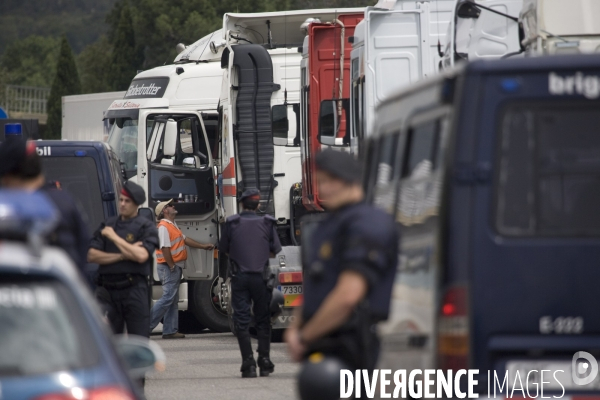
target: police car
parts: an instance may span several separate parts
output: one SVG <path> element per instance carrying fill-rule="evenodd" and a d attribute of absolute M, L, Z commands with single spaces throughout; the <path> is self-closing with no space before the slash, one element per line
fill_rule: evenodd
<path fill-rule="evenodd" d="M 600 55 L 575 55 L 474 62 L 421 82 L 387 99 L 378 108 L 373 137 L 369 140 L 366 168 L 368 201 L 392 214 L 401 226 L 400 256 L 389 323 L 380 326 L 383 336 L 381 368 L 402 369 L 479 370 L 477 393 L 484 395 L 506 377 L 503 395 L 520 385 L 535 393 L 535 385 L 545 385 L 543 397 L 575 393 L 599 396 L 600 380 L 591 368 L 592 381 L 582 386 L 575 378 L 591 364 L 578 356 L 582 350 L 590 360 L 600 355 L 600 309 L 596 292 L 600 278 L 600 212 Z M 518 388 L 514 395 L 524 395 Z"/>
<path fill-rule="evenodd" d="M 139 378 L 146 372 L 164 363 L 164 355 L 157 345 L 144 339 L 132 337 L 114 339 L 82 277 L 63 250 L 42 245 L 44 235 L 52 229 L 57 215 L 50 202 L 41 192 L 32 194 L 15 191 L 0 190 L 0 400 L 37 399 L 106 399 L 125 400 L 142 399 L 143 395 L 131 378 Z"/>

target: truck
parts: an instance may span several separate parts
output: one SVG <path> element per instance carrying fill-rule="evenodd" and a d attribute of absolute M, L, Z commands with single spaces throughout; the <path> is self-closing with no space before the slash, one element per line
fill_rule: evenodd
<path fill-rule="evenodd" d="M 595 53 L 600 52 L 600 22 L 597 18 L 600 14 L 600 2 L 593 0 L 571 0 L 567 2 L 558 0 L 523 0 L 523 6 L 519 18 L 523 31 L 522 44 L 527 55 L 562 54 Z"/>
<path fill-rule="evenodd" d="M 62 123 L 61 138 L 64 140 L 69 140 L 73 141 L 80 140 L 103 141 L 107 140 L 110 127 L 107 123 L 109 121 L 102 118 L 104 113 L 114 100 L 123 98 L 125 92 L 120 91 L 118 92 L 111 92 L 64 96 L 62 98 Z"/>
<path fill-rule="evenodd" d="M 455 0 L 416 1 L 396 0 L 381 0 L 373 7 L 365 7 L 363 19 L 356 27 L 352 42 L 352 48 L 350 58 L 349 94 L 350 136 L 345 142 L 342 138 L 347 134 L 340 130 L 341 124 L 320 131 L 320 142 L 325 145 L 349 147 L 351 153 L 358 155 L 364 138 L 370 134 L 375 116 L 374 108 L 396 90 L 418 80 L 437 73 L 439 64 L 438 44 L 444 39 L 454 6 Z M 332 107 L 331 101 L 323 100 L 320 105 L 321 109 Z M 320 122 L 327 123 L 322 117 Z"/>
<path fill-rule="evenodd" d="M 301 191 L 297 190 L 294 197 L 294 225 L 298 227 L 300 218 L 307 213 L 324 211 L 318 192 L 317 183 L 314 177 L 315 165 L 315 156 L 322 146 L 319 139 L 328 134 L 324 130 L 339 126 L 339 132 L 344 133 L 349 127 L 349 111 L 348 107 L 350 72 L 350 54 L 352 47 L 351 43 L 357 24 L 363 19 L 363 9 L 350 9 L 333 20 L 308 20 L 300 27 L 307 32 L 302 45 L 301 79 L 300 86 L 301 96 L 300 106 L 301 112 L 300 122 L 301 128 L 300 140 L 302 160 L 302 180 Z M 320 117 L 327 118 L 328 122 L 339 121 L 328 125 L 320 123 Z M 346 137 L 341 137 L 336 140 L 343 143 Z"/>
<path fill-rule="evenodd" d="M 271 260 L 271 268 L 285 297 L 283 312 L 273 320 L 273 328 L 280 334 L 291 320 L 293 307 L 302 303 L 299 247 L 290 245 L 290 190 L 301 179 L 300 150 L 294 143 L 299 129 L 288 120 L 295 120 L 294 105 L 299 103 L 298 93 L 300 56 L 295 50 L 303 41 L 296 27 L 308 17 L 334 18 L 335 10 L 304 10 L 272 13 L 246 14 L 228 13 L 223 16 L 223 28 L 186 47 L 177 57 L 174 64 L 155 68 L 136 75 L 123 99 L 113 102 L 104 117 L 114 124 L 108 140 L 124 164 L 127 178 L 145 187 L 148 197 L 147 205 L 152 207 L 159 201 L 171 198 L 178 198 L 178 224 L 185 234 L 200 242 L 218 243 L 220 224 L 238 211 L 237 197 L 244 188 L 255 187 L 262 191 L 261 212 L 274 215 L 283 246 L 283 251 Z M 231 323 L 230 286 L 227 277 L 227 258 L 217 251 L 189 249 L 180 292 L 180 310 L 189 309 L 203 326 L 215 331 L 228 331 Z M 160 284 L 155 273 L 154 298 L 160 293 Z M 257 80 L 246 82 L 248 76 L 268 79 L 259 85 Z M 251 121 L 249 126 L 245 125 L 247 116 Z M 286 143 L 275 147 L 273 142 Z"/>
<path fill-rule="evenodd" d="M 449 25 L 440 68 L 450 68 L 458 61 L 474 61 L 478 59 L 491 59 L 512 57 L 523 54 L 524 50 L 520 42 L 522 33 L 519 21 L 519 14 L 523 6 L 523 0 L 458 0 L 453 10 L 453 14 Z"/>

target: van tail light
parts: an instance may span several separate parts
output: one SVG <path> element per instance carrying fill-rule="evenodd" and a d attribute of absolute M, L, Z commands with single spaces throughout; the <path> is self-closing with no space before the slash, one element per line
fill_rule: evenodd
<path fill-rule="evenodd" d="M 73 387 L 68 392 L 49 394 L 43 395 L 34 399 L 37 400 L 135 400 L 135 397 L 126 389 L 119 387 L 104 387 L 88 390 L 76 387 Z"/>
<path fill-rule="evenodd" d="M 467 289 L 463 286 L 456 286 L 448 289 L 445 294 L 441 305 L 438 332 L 438 356 L 439 368 L 443 370 L 449 369 L 454 371 L 468 368 L 469 351 L 469 321 L 467 295 Z"/>

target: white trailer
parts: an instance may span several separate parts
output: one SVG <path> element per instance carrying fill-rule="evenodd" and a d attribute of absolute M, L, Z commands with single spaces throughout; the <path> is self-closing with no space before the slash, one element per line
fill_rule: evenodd
<path fill-rule="evenodd" d="M 114 100 L 123 98 L 126 92 L 107 92 L 90 94 L 62 96 L 62 127 L 61 138 L 64 140 L 78 140 L 105 141 L 107 140 L 110 127 L 107 121 L 103 121 L 105 112 Z"/>
<path fill-rule="evenodd" d="M 595 53 L 600 52 L 600 0 L 524 0 L 522 10 L 519 18 L 523 28 L 524 37 L 522 43 L 526 50 L 527 55 L 562 54 Z"/>

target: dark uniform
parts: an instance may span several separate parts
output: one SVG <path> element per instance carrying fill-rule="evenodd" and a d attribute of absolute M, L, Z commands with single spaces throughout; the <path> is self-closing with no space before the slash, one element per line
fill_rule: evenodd
<path fill-rule="evenodd" d="M 228 218 L 222 232 L 221 239 L 218 247 L 221 252 L 228 254 L 232 268 L 232 277 L 231 282 L 233 317 L 234 324 L 243 361 L 242 368 L 243 373 L 255 365 L 249 332 L 249 325 L 251 321 L 251 308 L 252 304 L 256 326 L 258 342 L 259 366 L 261 370 L 261 375 L 267 375 L 272 368 L 264 364 L 264 360 L 269 360 L 271 329 L 269 308 L 272 294 L 272 287 L 268 287 L 265 274 L 268 269 L 270 253 L 276 254 L 281 251 L 281 245 L 275 227 L 276 220 L 269 215 L 265 216 L 259 216 L 253 211 L 244 211 Z M 249 189 L 242 194 L 241 202 L 252 196 L 260 196 L 257 189 Z"/>
<path fill-rule="evenodd" d="M 317 351 L 338 356 L 353 369 L 374 369 L 379 350 L 379 344 L 374 325 L 388 316 L 392 289 L 398 258 L 398 231 L 393 218 L 384 212 L 364 203 L 354 203 L 327 214 L 309 217 L 303 221 L 302 229 L 303 233 L 304 299 L 302 318 L 304 324 L 315 315 L 325 299 L 337 284 L 340 274 L 345 271 L 355 271 L 364 277 L 368 286 L 366 298 L 356 307 L 351 316 L 338 330 L 310 344 L 309 353 Z M 355 161 L 327 152 L 325 161 L 321 158 L 319 168 L 336 176 L 343 176 L 352 171 L 352 165 L 344 165 Z"/>
<path fill-rule="evenodd" d="M 154 223 L 148 218 L 138 215 L 132 219 L 123 220 L 120 216 L 107 219 L 94 234 L 89 247 L 109 253 L 120 253 L 118 247 L 110 240 L 104 237 L 101 232 L 106 225 L 112 227 L 116 234 L 131 244 L 141 242 L 143 247 L 149 252 L 149 259 L 143 263 L 127 260 L 119 261 L 113 264 L 101 265 L 99 269 L 98 287 L 96 293 L 98 300 L 107 313 L 108 318 L 115 333 L 123 333 L 126 325 L 128 333 L 145 337 L 149 337 L 150 314 L 149 291 L 148 279 L 152 268 L 153 256 L 158 245 L 158 232 Z M 123 186 L 128 196 L 137 204 L 142 204 L 145 200 L 145 194 L 140 186 L 128 182 Z"/>

